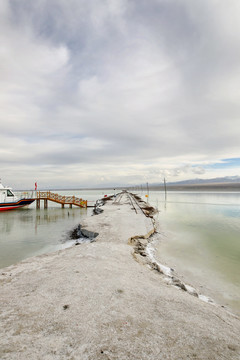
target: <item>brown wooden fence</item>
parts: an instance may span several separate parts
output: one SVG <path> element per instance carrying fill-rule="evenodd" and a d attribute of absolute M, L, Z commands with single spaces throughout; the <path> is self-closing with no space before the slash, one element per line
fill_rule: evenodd
<path fill-rule="evenodd" d="M 83 208 L 87 208 L 87 201 L 77 197 L 73 196 L 67 196 L 59 195 L 59 194 L 48 191 L 37 191 L 37 197 L 36 195 L 37 204 L 37 208 L 40 208 L 40 200 L 44 200 L 44 206 L 46 209 L 48 200 L 51 201 L 58 203 L 60 203 L 63 208 L 65 204 L 69 204 L 71 208 L 73 204 L 74 205 Z"/>

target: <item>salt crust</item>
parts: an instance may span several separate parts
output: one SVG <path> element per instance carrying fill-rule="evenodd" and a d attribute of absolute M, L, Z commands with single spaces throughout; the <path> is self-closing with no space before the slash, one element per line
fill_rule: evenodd
<path fill-rule="evenodd" d="M 207 359 L 216 360 L 223 359 L 240 360 L 239 336 L 240 332 L 240 319 L 219 306 L 213 306 L 188 293 L 167 284 L 158 272 L 133 259 L 134 247 L 127 244 L 130 238 L 147 234 L 152 230 L 152 220 L 141 213 L 136 214 L 125 195 L 118 201 L 105 203 L 103 213 L 86 219 L 83 224 L 86 229 L 100 233 L 95 242 L 84 244 L 49 254 L 29 259 L 18 264 L 1 270 L 0 277 L 1 290 L 0 295 L 1 306 L 0 317 L 0 358 L 10 360 L 40 359 L 73 360 L 99 359 L 124 360 L 128 359 L 147 360 L 166 360 Z"/>

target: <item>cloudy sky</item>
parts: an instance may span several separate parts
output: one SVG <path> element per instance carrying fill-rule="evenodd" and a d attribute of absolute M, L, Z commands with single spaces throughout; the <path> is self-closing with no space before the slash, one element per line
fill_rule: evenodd
<path fill-rule="evenodd" d="M 0 176 L 3 184 L 18 188 L 33 188 L 36 180 L 40 187 L 81 187 L 134 184 L 162 182 L 165 176 L 167 181 L 240 175 L 240 0 L 20 0 L 0 0 Z"/>

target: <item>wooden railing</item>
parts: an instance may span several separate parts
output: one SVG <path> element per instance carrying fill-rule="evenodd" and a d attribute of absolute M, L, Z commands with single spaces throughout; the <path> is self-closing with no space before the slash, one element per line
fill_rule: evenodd
<path fill-rule="evenodd" d="M 67 204 L 71 205 L 75 205 L 83 208 L 87 208 L 87 201 L 80 198 L 78 198 L 74 196 L 64 196 L 48 191 L 37 191 L 36 201 L 37 200 L 47 200 L 62 204 L 63 205 Z"/>

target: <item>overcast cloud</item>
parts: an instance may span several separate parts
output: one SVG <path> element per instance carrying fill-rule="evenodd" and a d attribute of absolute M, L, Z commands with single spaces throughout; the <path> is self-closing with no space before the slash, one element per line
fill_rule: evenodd
<path fill-rule="evenodd" d="M 164 177 L 171 181 L 200 177 L 204 178 L 239 175 L 239 161 L 224 161 L 228 159 L 239 158 L 240 120 L 240 6 L 239 0 L 138 0 L 1 0 L 0 5 L 0 175 L 2 182 L 20 188 L 32 187 L 36 180 L 41 187 L 69 187 L 135 184 L 150 182 L 162 182 Z"/>

